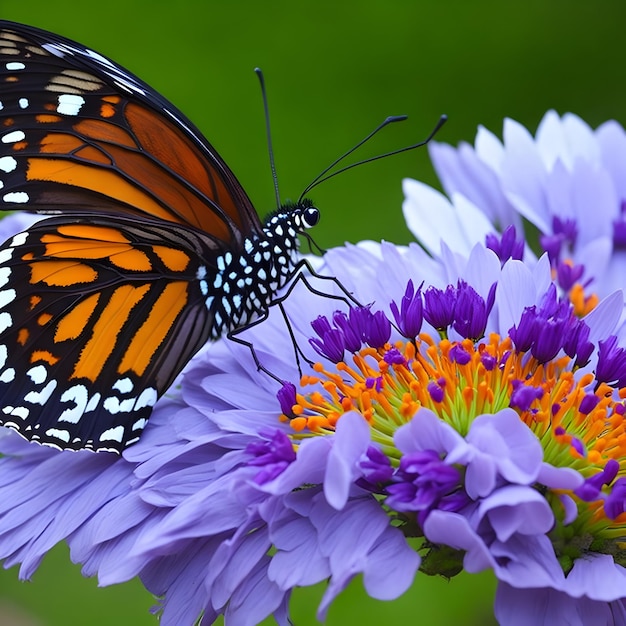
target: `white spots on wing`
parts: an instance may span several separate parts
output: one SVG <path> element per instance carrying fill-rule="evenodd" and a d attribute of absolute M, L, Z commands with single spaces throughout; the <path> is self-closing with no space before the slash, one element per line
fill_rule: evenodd
<path fill-rule="evenodd" d="M 11 192 L 4 195 L 3 198 L 4 201 L 10 203 L 16 203 L 23 204 L 29 202 L 29 195 L 25 192 Z"/>
<path fill-rule="evenodd" d="M 0 368 L 2 368 L 5 366 L 8 355 L 8 351 L 6 345 L 0 345 Z"/>
<path fill-rule="evenodd" d="M 10 267 L 0 267 L 0 288 L 7 284 L 11 275 L 12 271 Z M 10 259 L 11 255 L 2 254 L 8 250 L 0 250 L 0 264 Z M 13 252 L 10 249 L 9 252 Z"/>
<path fill-rule="evenodd" d="M 14 368 L 8 368 L 6 369 L 0 373 L 0 382 L 5 383 L 14 382 L 16 373 Z"/>
<path fill-rule="evenodd" d="M 59 422 L 68 422 L 77 424 L 84 412 L 88 401 L 88 390 L 84 385 L 78 384 L 65 390 L 60 397 L 61 402 L 74 402 L 75 406 L 64 410 L 61 414 L 58 419 Z"/>
<path fill-rule="evenodd" d="M 137 399 L 135 406 L 135 411 L 145 407 L 149 407 L 154 406 L 157 400 L 157 390 L 151 387 L 148 387 L 142 391 Z"/>
<path fill-rule="evenodd" d="M 28 108 L 29 104 L 29 100 L 26 98 L 21 98 L 18 100 L 18 104 L 21 109 L 25 109 Z"/>
<path fill-rule="evenodd" d="M 7 406 L 2 409 L 3 413 L 21 418 L 22 419 L 26 419 L 29 415 L 29 410 L 25 407 L 19 406 L 15 407 L 11 406 Z M 16 423 L 14 427 L 18 426 Z M 8 423 L 4 425 L 9 425 Z"/>
<path fill-rule="evenodd" d="M 12 326 L 13 322 L 11 315 L 7 312 L 2 312 L 0 315 L 0 334 Z"/>
<path fill-rule="evenodd" d="M 133 384 L 130 378 L 126 377 L 125 378 L 119 379 L 113 384 L 112 389 L 119 391 L 124 394 L 130 393 L 133 389 Z"/>
<path fill-rule="evenodd" d="M 21 62 L 7 62 L 5 65 L 6 69 L 10 71 L 17 71 L 25 69 L 25 64 Z"/>
<path fill-rule="evenodd" d="M 132 428 L 133 431 L 139 430 L 143 430 L 147 424 L 147 420 L 144 418 L 140 418 L 140 419 L 133 423 Z"/>
<path fill-rule="evenodd" d="M 49 399 L 56 388 L 58 383 L 53 379 L 48 382 L 44 388 L 39 391 L 33 390 L 29 392 L 24 396 L 24 400 L 32 404 L 38 404 L 43 406 Z"/>
<path fill-rule="evenodd" d="M 106 430 L 99 436 L 99 441 L 103 442 L 108 441 L 112 441 L 121 442 L 123 438 L 124 432 L 124 427 L 120 425 Z"/>
<path fill-rule="evenodd" d="M 127 413 L 133 410 L 134 405 L 136 400 L 134 397 L 128 398 L 121 400 L 114 396 L 110 396 L 105 399 L 103 405 L 106 411 L 113 415 L 120 413 Z"/>
<path fill-rule="evenodd" d="M 69 431 L 64 429 L 51 428 L 44 432 L 48 437 L 57 439 L 68 444 L 70 440 L 70 435 Z"/>
<path fill-rule="evenodd" d="M 1 141 L 6 144 L 19 142 L 25 140 L 25 133 L 20 130 L 15 130 L 3 135 Z"/>
<path fill-rule="evenodd" d="M 46 381 L 48 373 L 46 367 L 40 364 L 33 367 L 26 371 L 26 375 L 37 385 L 41 385 Z"/>
<path fill-rule="evenodd" d="M 11 302 L 16 299 L 16 293 L 15 289 L 9 289 L 5 290 L 0 290 L 0 308 L 3 308 Z"/>
<path fill-rule="evenodd" d="M 13 247 L 19 246 L 23 245 L 26 241 L 28 237 L 29 233 L 25 231 L 17 234 L 12 238 L 10 246 Z"/>
<path fill-rule="evenodd" d="M 100 402 L 101 398 L 101 394 L 99 393 L 95 393 L 89 400 L 87 404 L 85 409 L 85 413 L 93 411 L 97 408 Z"/>
<path fill-rule="evenodd" d="M 15 170 L 17 166 L 17 160 L 13 157 L 9 156 L 0 157 L 0 170 L 6 173 L 9 173 Z"/>
<path fill-rule="evenodd" d="M 82 96 L 74 94 L 63 94 L 58 96 L 57 112 L 64 115 L 77 116 L 85 102 L 85 100 Z"/>

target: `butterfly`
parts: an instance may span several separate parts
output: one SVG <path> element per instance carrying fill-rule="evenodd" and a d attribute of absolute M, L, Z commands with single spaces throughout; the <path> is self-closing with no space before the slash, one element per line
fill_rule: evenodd
<path fill-rule="evenodd" d="M 138 440 L 155 403 L 205 342 L 250 326 L 266 315 L 280 288 L 288 284 L 301 269 L 298 235 L 317 223 L 320 211 L 308 200 L 285 206 L 261 222 L 248 196 L 222 158 L 197 129 L 177 108 L 129 71 L 91 49 L 57 35 L 29 26 L 0 20 L 0 209 L 35 211 L 49 216 L 6 241 L 0 249 L 0 422 L 30 440 L 62 449 L 120 452 Z"/>

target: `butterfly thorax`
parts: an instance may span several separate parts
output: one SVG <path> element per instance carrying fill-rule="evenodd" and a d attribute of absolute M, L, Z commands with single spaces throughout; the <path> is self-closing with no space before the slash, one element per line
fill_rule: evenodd
<path fill-rule="evenodd" d="M 213 320 L 210 337 L 216 338 L 227 332 L 243 327 L 265 313 L 278 291 L 290 281 L 297 269 L 299 242 L 298 236 L 319 222 L 319 212 L 308 199 L 293 205 L 286 205 L 266 218 L 264 227 L 258 235 L 245 239 L 242 252 L 235 254 L 229 251 L 215 259 L 215 266 L 210 271 L 202 265 L 197 273 L 201 290 Z"/>

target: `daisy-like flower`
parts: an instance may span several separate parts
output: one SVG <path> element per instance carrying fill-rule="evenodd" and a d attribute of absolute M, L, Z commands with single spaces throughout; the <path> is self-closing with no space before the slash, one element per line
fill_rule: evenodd
<path fill-rule="evenodd" d="M 501 238 L 490 246 L 474 245 L 465 254 L 446 252 L 434 260 L 420 247 L 366 244 L 333 250 L 325 256 L 324 272 L 338 277 L 367 307 L 337 309 L 337 302 L 296 287 L 286 304 L 298 345 L 320 361 L 299 375 L 280 314 L 247 332 L 262 364 L 286 382 L 278 389 L 255 367 L 246 348 L 227 341 L 215 342 L 192 360 L 172 392 L 158 402 L 141 440 L 119 457 L 105 453 L 59 451 L 26 442 L 13 432 L 0 438 L 0 555 L 6 566 L 20 564 L 20 576 L 29 579 L 50 547 L 66 539 L 73 559 L 105 586 L 138 576 L 160 600 L 161 624 L 211 623 L 222 613 L 229 624 L 255 624 L 272 614 L 280 624 L 289 624 L 289 600 L 293 588 L 328 581 L 317 615 L 323 621 L 330 603 L 359 574 L 370 597 L 389 600 L 404 594 L 418 573 L 449 576 L 491 568 L 500 581 L 495 613 L 502 624 L 583 624 L 585 615 L 601 616 L 604 623 L 626 624 L 621 598 L 626 595 L 621 544 L 626 516 L 626 457 L 622 398 L 626 395 L 626 353 L 614 335 L 623 306 L 621 295 L 607 297 L 585 315 L 554 286 L 547 255 L 529 264 L 521 261 L 515 238 Z"/>
<path fill-rule="evenodd" d="M 602 297 L 623 286 L 626 268 L 626 132 L 616 121 L 609 121 L 594 130 L 574 114 L 561 116 L 550 110 L 542 120 L 534 137 L 520 124 L 510 119 L 505 119 L 502 141 L 483 127 L 479 127 L 474 146 L 462 142 L 456 149 L 448 145 L 432 142 L 429 148 L 434 165 L 444 188 L 464 225 L 472 218 L 469 214 L 482 213 L 482 218 L 466 233 L 477 235 L 476 229 L 487 222 L 502 232 L 512 225 L 520 237 L 523 232 L 523 218 L 539 231 L 539 245 L 549 256 L 559 284 L 566 290 L 577 283 L 592 284 L 595 292 Z M 437 220 L 442 214 L 432 213 L 423 194 L 430 194 L 424 186 L 407 182 L 406 189 L 412 222 Z M 421 240 L 424 232 L 414 230 Z"/>

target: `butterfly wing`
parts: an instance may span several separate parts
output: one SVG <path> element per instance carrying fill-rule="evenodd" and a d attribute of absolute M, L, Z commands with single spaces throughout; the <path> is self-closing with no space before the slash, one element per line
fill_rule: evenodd
<path fill-rule="evenodd" d="M 154 403 L 193 354 L 207 339 L 212 322 L 197 280 L 200 258 L 206 255 L 205 244 L 194 229 L 180 226 L 173 230 L 167 223 L 141 218 L 115 217 L 115 227 L 109 216 L 59 217 L 45 219 L 7 241 L 0 250 L 0 421 L 30 439 L 64 448 L 120 451 L 139 437 Z"/>
<path fill-rule="evenodd" d="M 92 212 L 96 214 L 102 211 L 145 216 L 195 227 L 209 234 L 218 247 L 241 245 L 245 236 L 261 231 L 260 221 L 249 199 L 231 171 L 194 125 L 170 103 L 129 71 L 82 45 L 35 28 L 0 20 L 0 184 L 0 208 L 32 210 L 51 213 Z"/>
<path fill-rule="evenodd" d="M 192 123 L 169 102 L 124 68 L 82 45 L 38 29 L 0 20 L 0 209 L 21 209 L 56 215 L 13 237 L 0 248 L 0 422 L 33 440 L 63 448 L 120 451 L 138 438 L 154 403 L 211 333 L 219 334 L 206 303 L 208 283 L 198 278 L 217 274 L 217 261 L 227 250 L 236 255 L 247 238 L 261 232 L 261 224 L 248 197 L 225 163 Z"/>

